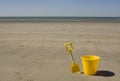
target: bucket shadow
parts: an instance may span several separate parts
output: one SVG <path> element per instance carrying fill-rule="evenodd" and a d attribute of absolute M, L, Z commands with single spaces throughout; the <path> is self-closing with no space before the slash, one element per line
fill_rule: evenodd
<path fill-rule="evenodd" d="M 97 76 L 110 77 L 115 76 L 115 73 L 111 72 L 112 71 L 101 70 L 100 71 L 96 71 L 98 72 L 94 75 Z"/>

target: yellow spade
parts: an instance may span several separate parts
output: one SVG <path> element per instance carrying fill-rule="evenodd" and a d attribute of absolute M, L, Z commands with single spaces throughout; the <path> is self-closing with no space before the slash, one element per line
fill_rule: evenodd
<path fill-rule="evenodd" d="M 75 63 L 72 53 L 73 47 L 71 42 L 67 42 L 69 43 L 65 43 L 64 46 L 65 49 L 67 49 L 65 50 L 69 52 L 72 62 L 72 64 L 70 68 L 73 73 L 80 73 L 80 69 L 78 64 Z"/>

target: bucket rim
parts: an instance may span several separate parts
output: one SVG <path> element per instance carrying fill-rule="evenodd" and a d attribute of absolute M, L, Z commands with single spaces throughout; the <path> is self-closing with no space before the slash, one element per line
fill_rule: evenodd
<path fill-rule="evenodd" d="M 85 60 L 89 61 L 98 60 L 100 59 L 100 57 L 96 55 L 86 55 L 79 57 L 82 59 L 80 60 Z M 86 56 L 95 57 L 95 59 L 88 59 L 84 57 L 88 57 Z"/>

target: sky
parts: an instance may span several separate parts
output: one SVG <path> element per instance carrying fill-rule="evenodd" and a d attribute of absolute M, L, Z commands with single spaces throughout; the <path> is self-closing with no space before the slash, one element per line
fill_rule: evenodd
<path fill-rule="evenodd" d="M 72 17 L 70 16 L 83 17 L 120 17 L 120 0 L 0 0 L 0 17 L 13 16 L 68 16 Z"/>

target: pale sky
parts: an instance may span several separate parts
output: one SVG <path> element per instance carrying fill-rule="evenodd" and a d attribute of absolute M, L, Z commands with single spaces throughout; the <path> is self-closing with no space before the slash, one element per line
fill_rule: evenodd
<path fill-rule="evenodd" d="M 120 17 L 120 0 L 0 0 L 0 17 L 7 16 L 72 16 L 87 17 L 85 16 L 90 17 Z"/>

